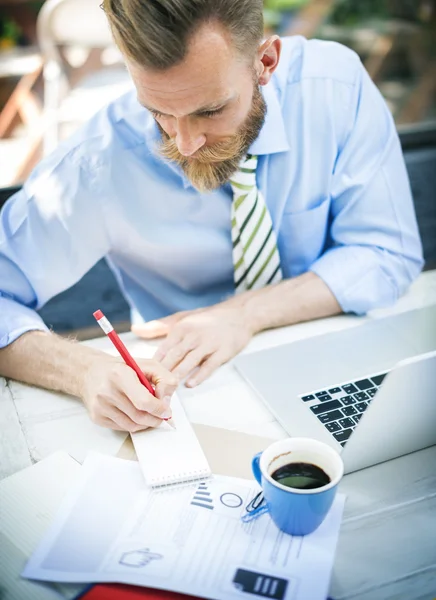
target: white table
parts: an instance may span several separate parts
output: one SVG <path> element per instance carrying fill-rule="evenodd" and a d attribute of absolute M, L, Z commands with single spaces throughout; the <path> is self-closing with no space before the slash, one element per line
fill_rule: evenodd
<path fill-rule="evenodd" d="M 331 596 L 336 599 L 377 600 L 399 599 L 429 600 L 436 597 L 436 446 L 345 476 L 340 489 L 348 495 L 331 584 Z M 0 478 L 27 466 L 58 449 L 64 449 L 80 461 L 92 449 L 116 454 L 126 437 L 122 434 L 105 430 L 91 423 L 82 405 L 75 399 L 0 379 Z M 180 394 L 191 421 L 278 439 L 287 435 L 273 417 L 230 365 L 225 365 L 209 380 L 194 390 L 181 389 Z M 314 335 L 360 324 L 361 318 L 343 315 L 338 317 L 262 333 L 250 343 L 247 352 Z M 436 270 L 421 275 L 409 292 L 391 309 L 374 311 L 368 319 L 436 303 Z M 153 347 L 137 339 L 130 333 L 122 337 L 135 356 L 150 356 Z M 86 342 L 92 346 L 113 352 L 106 337 Z"/>

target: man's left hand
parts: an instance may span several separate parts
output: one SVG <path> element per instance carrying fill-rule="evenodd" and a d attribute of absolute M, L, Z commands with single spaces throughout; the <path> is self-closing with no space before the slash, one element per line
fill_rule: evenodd
<path fill-rule="evenodd" d="M 165 318 L 132 327 L 133 332 L 147 340 L 166 335 L 166 339 L 161 343 L 156 352 L 154 358 L 158 360 L 181 380 L 189 376 L 186 382 L 187 387 L 193 387 L 199 384 L 209 377 L 215 369 L 232 358 L 244 348 L 250 340 L 254 333 L 244 319 L 243 311 L 239 307 L 225 306 L 215 306 L 204 309 L 180 312 Z M 197 373 L 190 374 L 198 367 Z"/>

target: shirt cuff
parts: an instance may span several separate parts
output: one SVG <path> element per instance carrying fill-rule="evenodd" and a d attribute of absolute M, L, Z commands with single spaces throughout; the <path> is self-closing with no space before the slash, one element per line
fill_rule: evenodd
<path fill-rule="evenodd" d="M 400 296 L 400 290 L 410 284 L 410 280 L 399 283 L 399 279 L 406 278 L 394 264 L 399 259 L 382 249 L 370 247 L 342 246 L 327 250 L 309 269 L 320 277 L 333 293 L 342 309 L 346 313 L 364 314 L 373 309 L 393 305 Z"/>
<path fill-rule="evenodd" d="M 35 311 L 9 298 L 0 297 L 0 348 L 6 347 L 13 342 L 19 337 L 25 333 L 32 330 L 49 331 L 42 319 Z"/>

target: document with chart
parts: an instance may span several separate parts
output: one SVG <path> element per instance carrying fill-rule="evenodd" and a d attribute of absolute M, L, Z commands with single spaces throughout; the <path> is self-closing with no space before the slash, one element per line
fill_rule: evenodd
<path fill-rule="evenodd" d="M 247 505 L 260 490 L 254 481 L 220 476 L 215 476 L 203 482 L 160 490 L 146 488 L 138 463 L 95 454 L 87 458 L 82 468 L 82 478 L 66 499 L 51 527 L 26 565 L 23 576 L 32 579 L 63 582 L 120 582 L 171 590 L 217 600 L 267 598 L 282 600 L 326 600 L 344 502 L 344 497 L 339 495 L 325 521 L 315 533 L 304 537 L 293 537 L 280 532 L 266 513 L 247 523 L 240 521 Z"/>

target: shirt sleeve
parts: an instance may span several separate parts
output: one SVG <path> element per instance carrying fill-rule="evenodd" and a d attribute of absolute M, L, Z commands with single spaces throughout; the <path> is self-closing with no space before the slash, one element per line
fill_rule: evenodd
<path fill-rule="evenodd" d="M 96 171 L 88 168 L 84 162 L 68 155 L 57 161 L 55 155 L 40 164 L 19 192 L 7 201 L 0 213 L 0 348 L 8 345 L 24 333 L 31 330 L 47 330 L 46 326 L 36 311 L 54 296 L 72 286 L 102 257 L 108 252 L 109 246 L 100 203 L 103 190 L 98 190 Z"/>
<path fill-rule="evenodd" d="M 372 309 L 393 304 L 405 291 L 423 267 L 422 250 L 409 182 L 400 144 L 393 119 L 380 93 L 359 61 L 351 106 L 334 106 L 336 123 L 348 119 L 343 142 L 339 143 L 338 154 L 332 178 L 331 193 L 331 223 L 329 248 L 310 267 L 330 288 L 344 311 L 362 314 Z"/>

